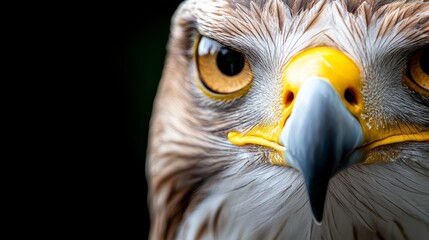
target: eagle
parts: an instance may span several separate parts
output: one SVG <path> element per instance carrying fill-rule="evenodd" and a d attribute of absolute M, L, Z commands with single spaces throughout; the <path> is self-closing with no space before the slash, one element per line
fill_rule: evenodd
<path fill-rule="evenodd" d="M 429 239 L 429 1 L 409 0 L 186 0 L 180 4 L 172 17 L 165 64 L 154 102 L 148 139 L 146 175 L 148 183 L 148 204 L 150 212 L 150 239 Z"/>

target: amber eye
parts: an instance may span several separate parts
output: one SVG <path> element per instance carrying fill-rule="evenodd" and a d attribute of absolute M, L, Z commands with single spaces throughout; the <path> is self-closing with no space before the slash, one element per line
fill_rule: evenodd
<path fill-rule="evenodd" d="M 429 91 L 429 47 L 425 47 L 425 48 L 415 53 L 410 61 L 409 65 L 408 74 L 407 74 L 413 84 L 422 89 Z"/>
<path fill-rule="evenodd" d="M 253 76 L 248 62 L 244 55 L 239 52 L 227 47 L 212 39 L 205 37 L 201 37 L 201 38 L 196 49 L 196 61 L 200 79 L 206 89 L 216 94 L 230 94 L 239 92 L 247 87 L 251 83 Z"/>

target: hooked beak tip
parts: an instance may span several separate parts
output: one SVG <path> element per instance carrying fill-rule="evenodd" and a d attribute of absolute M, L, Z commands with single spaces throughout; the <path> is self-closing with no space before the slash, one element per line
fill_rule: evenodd
<path fill-rule="evenodd" d="M 304 176 L 308 195 L 311 208 L 314 218 L 315 222 L 320 224 L 323 218 L 324 208 L 327 190 L 330 178 L 330 176 L 320 176 L 315 182 L 315 179 L 312 180 L 307 177 L 308 175 L 304 173 Z"/>

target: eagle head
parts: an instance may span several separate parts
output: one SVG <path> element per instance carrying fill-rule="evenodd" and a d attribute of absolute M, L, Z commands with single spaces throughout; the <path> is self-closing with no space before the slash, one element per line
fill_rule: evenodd
<path fill-rule="evenodd" d="M 336 239 L 361 238 L 414 239 L 429 235 L 429 3 L 424 1 L 327 0 L 319 1 L 256 0 L 252 1 L 214 0 L 187 0 L 180 5 L 173 18 L 165 66 L 155 102 L 151 123 L 147 173 L 150 190 L 151 232 L 152 239 L 216 239 L 271 239 L 278 238 L 307 239 L 331 238 Z"/>

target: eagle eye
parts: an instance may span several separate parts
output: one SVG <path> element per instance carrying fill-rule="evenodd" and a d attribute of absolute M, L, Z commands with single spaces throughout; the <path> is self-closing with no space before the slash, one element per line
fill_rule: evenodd
<path fill-rule="evenodd" d="M 235 50 L 225 46 L 214 40 L 207 37 L 202 36 L 197 43 L 197 46 L 195 50 L 196 62 L 200 81 L 205 91 L 207 90 L 209 94 L 225 95 L 227 96 L 232 94 L 236 95 L 244 92 L 248 87 L 253 79 L 253 75 L 248 61 L 243 54 Z"/>
<path fill-rule="evenodd" d="M 428 93 L 424 91 L 429 91 L 429 47 L 426 47 L 417 51 L 412 57 L 409 63 L 407 72 L 407 76 L 409 79 L 411 87 L 416 88 L 416 90 L 425 92 L 426 94 Z"/>

